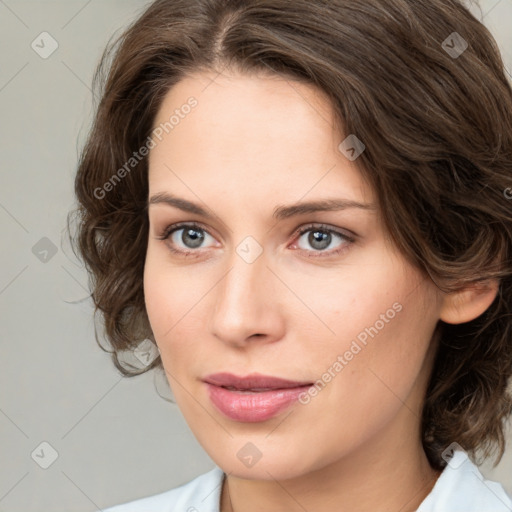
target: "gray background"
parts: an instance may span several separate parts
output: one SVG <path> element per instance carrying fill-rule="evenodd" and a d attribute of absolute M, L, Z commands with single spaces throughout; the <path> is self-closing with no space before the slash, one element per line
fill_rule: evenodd
<path fill-rule="evenodd" d="M 188 481 L 214 465 L 195 440 L 176 407 L 160 398 L 154 386 L 166 397 L 166 386 L 151 374 L 123 380 L 95 341 L 92 309 L 87 299 L 87 278 L 71 251 L 64 232 L 66 214 L 74 207 L 73 180 L 79 148 L 83 142 L 91 119 L 91 79 L 96 63 L 109 37 L 136 17 L 147 2 L 139 0 L 92 0 L 42 1 L 0 0 L 0 141 L 0 223 L 2 242 L 0 273 L 0 336 L 1 360 L 0 383 L 0 512 L 65 511 L 94 511 L 118 503 L 161 492 Z M 512 68 L 512 0 L 482 0 L 484 22 L 498 39 L 510 75 Z M 501 464 L 492 471 L 488 464 L 481 467 L 486 477 L 501 481 L 512 494 L 512 435 L 511 443 Z M 52 49 L 50 36 L 38 36 L 47 31 L 59 47 L 44 59 L 30 46 L 34 40 L 40 54 Z"/>

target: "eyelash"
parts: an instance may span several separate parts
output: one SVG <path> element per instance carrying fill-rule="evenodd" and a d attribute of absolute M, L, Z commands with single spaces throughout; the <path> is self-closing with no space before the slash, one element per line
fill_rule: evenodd
<path fill-rule="evenodd" d="M 314 254 L 309 257 L 331 257 L 339 254 L 347 250 L 347 246 L 355 242 L 355 238 L 322 224 L 312 224 L 302 228 L 294 233 L 294 238 L 299 238 L 304 234 L 310 231 L 316 230 L 325 233 L 337 235 L 346 243 L 336 249 L 329 251 L 310 251 Z M 199 224 L 194 222 L 187 223 L 182 223 L 174 224 L 165 228 L 162 234 L 156 237 L 158 240 L 165 241 L 175 232 L 185 228 L 189 228 L 204 232 L 212 236 L 206 229 Z M 200 250 L 180 250 L 168 245 L 168 249 L 174 253 L 186 257 L 194 257 L 199 256 Z M 298 249 L 304 251 L 306 250 Z"/>

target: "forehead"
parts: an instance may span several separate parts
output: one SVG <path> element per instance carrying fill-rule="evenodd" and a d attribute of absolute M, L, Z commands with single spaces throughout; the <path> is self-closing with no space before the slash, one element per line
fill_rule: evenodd
<path fill-rule="evenodd" d="M 305 196 L 332 195 L 369 202 L 374 200 L 372 192 L 363 181 L 355 162 L 350 162 L 338 148 L 345 136 L 336 130 L 332 106 L 324 93 L 313 86 L 272 75 L 260 75 L 220 74 L 205 72 L 188 76 L 170 89 L 165 97 L 154 121 L 153 129 L 165 128 L 150 153 L 149 166 L 150 194 L 175 187 L 190 196 L 187 185 L 196 192 L 214 191 L 232 195 L 268 197 L 279 193 L 282 200 L 296 201 Z M 192 97 L 195 107 L 189 109 Z M 168 122 L 174 116 L 173 123 Z"/>

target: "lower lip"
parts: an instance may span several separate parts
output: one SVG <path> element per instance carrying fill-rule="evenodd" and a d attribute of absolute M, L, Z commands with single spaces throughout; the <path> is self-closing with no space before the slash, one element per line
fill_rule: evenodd
<path fill-rule="evenodd" d="M 206 383 L 211 401 L 224 415 L 233 420 L 243 422 L 261 422 L 276 416 L 299 399 L 300 395 L 309 389 L 310 385 L 293 388 L 279 389 L 260 392 L 250 392 L 234 391 L 221 387 Z"/>

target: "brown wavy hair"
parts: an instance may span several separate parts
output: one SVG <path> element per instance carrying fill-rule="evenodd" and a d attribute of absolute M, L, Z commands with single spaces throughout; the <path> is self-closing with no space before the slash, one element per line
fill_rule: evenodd
<path fill-rule="evenodd" d="M 154 342 L 144 303 L 143 272 L 148 235 L 147 203 L 148 189 L 148 160 L 134 154 L 148 142 L 158 108 L 171 87 L 192 72 L 232 69 L 245 73 L 264 72 L 311 84 L 327 94 L 334 110 L 340 133 L 355 134 L 367 147 L 356 162 L 362 174 L 376 192 L 385 225 L 401 253 L 446 293 L 491 279 L 499 280 L 499 291 L 492 305 L 474 321 L 452 326 L 439 320 L 436 330 L 438 346 L 422 414 L 422 443 L 432 466 L 439 470 L 447 464 L 442 451 L 455 440 L 475 459 L 477 452 L 486 457 L 497 451 L 499 462 L 505 449 L 505 424 L 512 411 L 510 392 L 507 388 L 512 369 L 512 91 L 497 44 L 488 30 L 458 0 L 156 0 L 128 28 L 107 46 L 93 80 L 99 95 L 94 122 L 79 160 L 75 186 L 78 208 L 69 215 L 78 223 L 73 243 L 87 269 L 96 313 L 101 316 L 113 363 L 125 377 L 162 367 L 160 356 L 144 369 L 122 363 L 121 353 L 131 353 L 141 340 L 148 338 Z M 462 48 L 463 40 L 469 47 L 458 56 L 448 50 Z"/>

